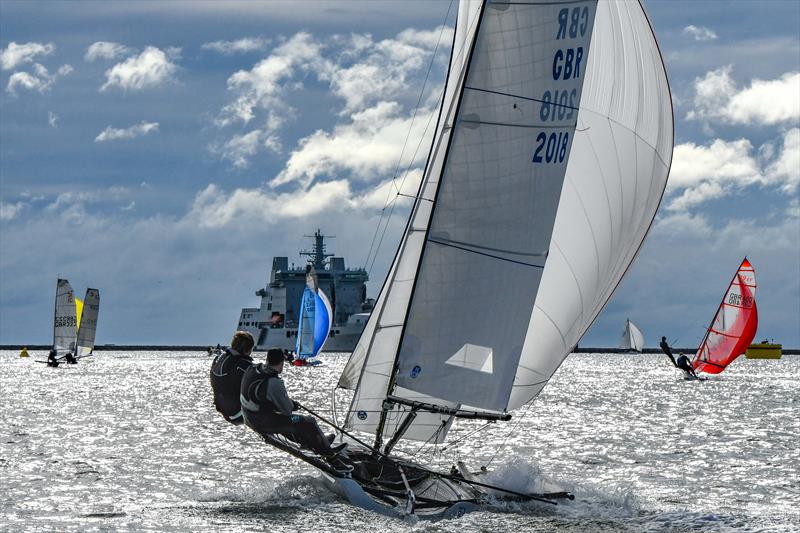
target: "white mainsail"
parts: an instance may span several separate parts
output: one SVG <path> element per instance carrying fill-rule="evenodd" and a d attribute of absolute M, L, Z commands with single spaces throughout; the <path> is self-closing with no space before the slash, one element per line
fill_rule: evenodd
<path fill-rule="evenodd" d="M 76 309 L 76 305 L 73 291 L 67 279 L 58 279 L 55 299 L 54 318 L 53 348 L 58 352 L 74 351 L 75 347 L 77 322 Z"/>
<path fill-rule="evenodd" d="M 87 288 L 83 305 L 83 310 L 78 328 L 77 337 L 77 357 L 84 356 L 92 352 L 95 342 L 97 323 L 99 312 L 100 297 L 98 289 Z"/>
<path fill-rule="evenodd" d="M 670 95 L 663 63 L 646 15 L 639 2 L 516 0 L 512 2 L 461 1 L 448 80 L 432 149 L 404 237 L 364 333 L 340 378 L 339 387 L 355 390 L 346 425 L 357 430 L 394 433 L 408 407 L 383 401 L 389 396 L 455 408 L 463 405 L 497 412 L 517 408 L 536 396 L 598 315 L 634 258 L 652 222 L 666 184 L 672 152 L 673 124 Z M 441 442 L 451 422 L 449 415 L 419 412 L 403 438 Z"/>
<path fill-rule="evenodd" d="M 641 352 L 644 346 L 644 338 L 642 333 L 636 325 L 627 318 L 625 328 L 620 339 L 619 347 L 624 350 L 631 350 Z"/>

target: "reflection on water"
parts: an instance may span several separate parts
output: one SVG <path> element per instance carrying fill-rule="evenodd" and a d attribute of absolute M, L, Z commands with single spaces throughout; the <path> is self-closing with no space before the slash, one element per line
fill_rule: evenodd
<path fill-rule="evenodd" d="M 15 352 L 0 352 L 0 530 L 155 530 L 406 531 L 410 530 L 457 531 L 661 531 L 792 530 L 800 521 L 800 414 L 800 357 L 787 356 L 779 361 L 738 360 L 723 374 L 702 382 L 685 382 L 660 356 L 599 354 L 570 356 L 537 401 L 515 412 L 512 422 L 491 424 L 450 448 L 422 448 L 417 458 L 444 468 L 461 458 L 473 469 L 489 463 L 492 479 L 516 490 L 535 490 L 543 475 L 574 491 L 577 500 L 556 507 L 499 503 L 493 509 L 433 525 L 386 519 L 349 506 L 327 491 L 310 467 L 262 443 L 252 431 L 227 425 L 212 408 L 207 376 L 210 358 L 192 353 L 100 352 L 94 360 L 52 369 L 33 361 L 45 353 L 21 360 Z M 333 355 L 318 368 L 286 368 L 287 389 L 300 401 L 329 414 L 331 390 L 347 357 Z M 485 424 L 476 421 L 456 424 L 448 440 L 450 444 Z M 399 450 L 414 454 L 420 447 L 414 443 Z"/>

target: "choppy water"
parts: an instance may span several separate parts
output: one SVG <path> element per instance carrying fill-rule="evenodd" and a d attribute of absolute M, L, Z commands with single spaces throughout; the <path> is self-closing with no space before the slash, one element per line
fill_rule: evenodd
<path fill-rule="evenodd" d="M 539 398 L 507 424 L 494 424 L 433 460 L 447 466 L 458 454 L 474 469 L 490 460 L 494 479 L 516 489 L 533 489 L 541 473 L 573 490 L 577 500 L 557 506 L 505 504 L 451 521 L 413 523 L 381 517 L 349 506 L 325 490 L 312 468 L 265 445 L 249 430 L 228 426 L 213 410 L 207 378 L 210 357 L 187 353 L 101 353 L 93 360 L 53 369 L 29 359 L 19 359 L 16 353 L 0 351 L 0 530 L 317 531 L 730 531 L 800 531 L 800 357 L 786 355 L 781 361 L 738 361 L 723 374 L 702 382 L 686 382 L 659 356 L 596 354 L 570 356 Z M 327 357 L 325 367 L 286 370 L 288 390 L 304 403 L 330 409 L 330 390 L 347 356 Z M 452 431 L 450 441 L 482 425 L 473 421 Z"/>

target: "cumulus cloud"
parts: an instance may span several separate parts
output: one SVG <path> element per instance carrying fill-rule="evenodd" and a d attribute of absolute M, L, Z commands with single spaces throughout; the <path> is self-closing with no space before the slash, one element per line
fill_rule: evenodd
<path fill-rule="evenodd" d="M 155 122 L 147 122 L 143 121 L 131 127 L 121 129 L 108 126 L 95 138 L 95 142 L 102 142 L 121 139 L 130 139 L 143 136 L 159 130 L 159 123 Z"/>
<path fill-rule="evenodd" d="M 134 91 L 158 87 L 173 79 L 178 67 L 171 60 L 168 54 L 156 47 L 148 46 L 143 52 L 115 65 L 105 73 L 106 81 L 99 90 L 104 91 L 110 88 L 116 87 L 126 90 Z"/>
<path fill-rule="evenodd" d="M 230 160 L 234 167 L 242 169 L 248 167 L 250 163 L 250 158 L 254 156 L 258 152 L 260 148 L 265 148 L 276 153 L 280 151 L 280 143 L 278 138 L 266 131 L 256 129 L 244 134 L 234 136 L 222 144 L 211 144 L 210 150 L 224 159 Z"/>
<path fill-rule="evenodd" d="M 84 57 L 86 61 L 91 62 L 100 59 L 112 60 L 122 56 L 130 54 L 135 52 L 135 49 L 126 46 L 119 43 L 103 41 L 98 41 L 89 46 Z"/>
<path fill-rule="evenodd" d="M 238 53 L 244 53 L 263 50 L 270 44 L 270 40 L 262 37 L 248 37 L 232 41 L 227 41 L 221 40 L 205 43 L 200 48 L 213 51 L 226 55 L 232 55 Z"/>
<path fill-rule="evenodd" d="M 709 28 L 701 26 L 687 25 L 683 30 L 683 34 L 691 36 L 697 41 L 707 41 L 716 40 L 718 37 L 716 33 Z"/>
<path fill-rule="evenodd" d="M 0 220 L 7 221 L 15 219 L 29 204 L 22 202 L 11 203 L 0 201 Z"/>
<path fill-rule="evenodd" d="M 796 193 L 800 180 L 800 129 L 794 128 L 785 132 L 778 149 L 771 143 L 766 143 L 757 152 L 747 138 L 730 141 L 716 139 L 708 145 L 689 143 L 677 145 L 674 150 L 672 167 L 667 188 L 668 210 L 683 211 L 711 200 L 739 192 L 750 186 L 775 187 L 787 194 Z"/>
<path fill-rule="evenodd" d="M 51 111 L 48 111 L 48 124 L 53 128 L 57 128 L 59 117 L 58 115 Z"/>
<path fill-rule="evenodd" d="M 412 117 L 404 114 L 400 105 L 395 102 L 380 102 L 376 106 L 352 115 L 349 123 L 337 125 L 331 132 L 319 130 L 299 142 L 299 147 L 292 153 L 283 170 L 272 182 L 273 186 L 293 182 L 308 183 L 318 177 L 344 172 L 358 179 L 368 181 L 392 171 L 396 167 L 405 138 L 409 135 L 408 147 L 416 147 L 425 134 L 428 123 L 424 120 L 416 120 L 409 134 L 412 123 Z M 405 156 L 404 166 L 423 163 L 428 151 L 422 150 L 416 152 L 414 160 L 408 161 L 413 153 Z M 427 140 L 429 141 L 433 128 L 429 128 Z M 425 110 L 421 115 L 431 114 L 431 110 Z"/>
<path fill-rule="evenodd" d="M 687 114 L 687 119 L 708 121 L 715 120 L 731 124 L 748 124 L 771 125 L 787 123 L 796 123 L 800 118 L 800 72 L 788 72 L 774 80 L 752 80 L 749 87 L 739 88 L 731 76 L 732 66 L 728 65 L 709 72 L 705 76 L 694 79 L 694 109 Z"/>
<path fill-rule="evenodd" d="M 39 56 L 46 56 L 52 53 L 55 49 L 55 45 L 51 43 L 44 44 L 35 42 L 20 44 L 11 41 L 5 50 L 0 51 L 0 65 L 5 70 L 11 70 L 22 64 L 31 63 Z"/>
<path fill-rule="evenodd" d="M 49 91 L 55 82 L 60 78 L 70 74 L 74 70 L 71 66 L 67 64 L 61 66 L 56 73 L 51 74 L 46 67 L 36 62 L 32 67 L 33 72 L 31 73 L 21 71 L 13 73 L 10 77 L 6 88 L 7 92 L 15 96 L 17 95 L 17 91 L 21 89 L 43 93 Z"/>

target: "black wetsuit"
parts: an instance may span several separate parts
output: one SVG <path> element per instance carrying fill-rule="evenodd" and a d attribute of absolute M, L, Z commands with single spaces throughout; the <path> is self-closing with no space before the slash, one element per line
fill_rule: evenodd
<path fill-rule="evenodd" d="M 64 357 L 66 363 L 71 364 L 77 364 L 77 360 L 70 351 Z"/>
<path fill-rule="evenodd" d="M 241 412 L 240 395 L 241 382 L 246 371 L 253 363 L 251 357 L 242 355 L 235 351 L 226 349 L 214 358 L 210 372 L 210 381 L 214 396 L 214 403 L 217 410 L 229 422 L 235 425 L 243 424 L 244 420 Z"/>
<path fill-rule="evenodd" d="M 58 367 L 59 363 L 59 362 L 56 357 L 57 356 L 57 352 L 55 350 L 51 350 L 48 356 L 47 365 L 48 366 L 54 367 Z"/>
<path fill-rule="evenodd" d="M 659 345 L 664 353 L 668 356 L 674 366 L 678 367 L 670 348 L 668 344 L 665 340 L 662 340 Z"/>
<path fill-rule="evenodd" d="M 676 366 L 682 370 L 695 377 L 697 377 L 693 367 L 688 357 L 682 354 L 677 361 Z"/>
<path fill-rule="evenodd" d="M 292 415 L 292 411 L 298 406 L 289 398 L 282 380 L 276 372 L 264 364 L 255 364 L 248 369 L 242 381 L 240 401 L 246 425 L 263 436 L 279 434 L 322 456 L 328 457 L 334 454 L 327 439 L 314 419 L 309 416 Z"/>

